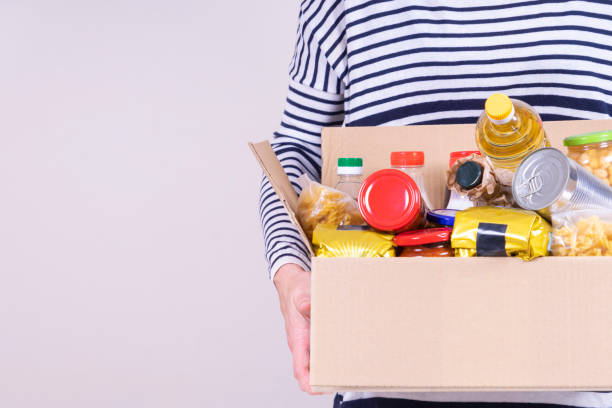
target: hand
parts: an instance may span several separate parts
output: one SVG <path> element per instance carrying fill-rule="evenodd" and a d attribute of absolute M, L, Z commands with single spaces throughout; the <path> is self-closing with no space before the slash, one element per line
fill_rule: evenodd
<path fill-rule="evenodd" d="M 293 357 L 293 367 L 294 375 L 302 391 L 314 394 L 311 389 L 309 383 L 310 315 L 310 300 L 311 278 L 310 273 L 305 271 L 299 266 L 295 264 L 285 264 L 275 274 L 274 280 L 279 296 L 281 311 L 284 317 L 288 344 Z"/>

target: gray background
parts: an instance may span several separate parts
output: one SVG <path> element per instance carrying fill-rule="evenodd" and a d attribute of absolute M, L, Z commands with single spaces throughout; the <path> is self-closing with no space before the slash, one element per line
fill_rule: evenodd
<path fill-rule="evenodd" d="M 0 407 L 300 407 L 331 406 L 331 396 L 313 398 L 300 393 L 292 377 L 291 362 L 274 287 L 267 279 L 257 212 L 257 196 L 260 172 L 245 143 L 268 138 L 278 124 L 286 91 L 286 74 L 295 38 L 298 0 L 262 2 L 140 0 L 54 1 L 0 0 L 0 333 Z"/>

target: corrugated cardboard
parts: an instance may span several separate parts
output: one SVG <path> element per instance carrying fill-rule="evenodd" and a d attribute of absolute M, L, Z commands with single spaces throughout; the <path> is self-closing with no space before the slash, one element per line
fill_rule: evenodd
<path fill-rule="evenodd" d="M 386 259 L 346 258 L 317 258 L 313 260 L 311 328 L 311 387 L 320 391 L 349 390 L 425 391 L 484 390 L 612 390 L 612 258 L 572 258 L 546 257 L 530 262 L 512 258 L 406 258 Z M 474 149 L 474 125 L 449 125 L 367 128 L 328 128 L 323 131 L 323 183 L 335 186 L 337 157 L 364 157 L 364 176 L 388 166 L 390 152 L 396 150 L 424 150 L 426 154 L 426 185 L 429 196 L 436 205 L 441 205 L 449 151 Z M 549 122 L 544 125 L 554 147 L 560 147 L 564 136 L 612 128 L 612 120 L 590 121 Z M 272 182 L 277 190 L 289 195 L 289 181 L 275 176 L 280 167 L 276 157 L 257 157 Z"/>

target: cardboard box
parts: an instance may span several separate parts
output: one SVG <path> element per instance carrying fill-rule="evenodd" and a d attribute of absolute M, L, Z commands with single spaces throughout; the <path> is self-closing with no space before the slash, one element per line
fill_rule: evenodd
<path fill-rule="evenodd" d="M 512 258 L 314 258 L 312 274 L 311 350 L 311 387 L 319 391 L 358 390 L 407 391 L 580 390 L 612 390 L 612 257 L 545 257 L 527 262 Z M 395 150 L 422 150 L 426 151 L 425 178 L 428 194 L 436 206 L 442 205 L 449 151 L 472 150 L 475 146 L 473 125 L 446 125 L 366 128 L 326 128 L 322 136 L 323 163 L 322 180 L 325 185 L 335 185 L 337 157 L 364 157 L 364 177 L 376 170 L 388 167 L 389 153 Z M 297 197 L 268 142 L 251 145 L 256 157 L 294 220 Z M 545 127 L 554 147 L 560 147 L 565 136 L 612 128 L 612 120 L 554 122 L 545 123 Z"/>

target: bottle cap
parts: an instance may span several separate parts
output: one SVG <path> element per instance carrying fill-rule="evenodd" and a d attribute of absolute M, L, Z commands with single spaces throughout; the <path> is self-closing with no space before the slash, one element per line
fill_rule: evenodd
<path fill-rule="evenodd" d="M 397 246 L 412 246 L 429 244 L 449 241 L 452 233 L 453 228 L 434 228 L 430 229 L 426 229 L 410 231 L 398 234 L 394 237 L 394 241 Z"/>
<path fill-rule="evenodd" d="M 358 203 L 361 215 L 367 223 L 378 230 L 387 231 L 399 231 L 412 225 L 418 220 L 422 206 L 422 199 L 418 187 L 411 177 L 399 170 L 393 169 L 384 169 L 373 173 L 365 180 L 360 189 L 358 196 Z"/>
<path fill-rule="evenodd" d="M 396 152 L 392 152 L 390 158 L 391 166 L 424 166 L 425 156 L 423 151 L 398 151 Z"/>
<path fill-rule="evenodd" d="M 462 158 L 467 157 L 473 154 L 481 155 L 480 151 L 476 150 L 472 150 L 470 151 L 458 151 L 452 152 L 450 153 L 449 164 L 449 168 L 453 166 L 453 165 L 457 160 Z"/>
<path fill-rule="evenodd" d="M 497 93 L 492 95 L 486 100 L 485 105 L 485 110 L 487 115 L 492 122 L 496 124 L 501 124 L 506 123 L 512 116 L 514 112 L 514 107 L 511 100 L 506 94 Z"/>
<path fill-rule="evenodd" d="M 363 162 L 362 158 L 339 158 L 338 160 L 337 175 L 361 175 L 363 171 Z"/>
<path fill-rule="evenodd" d="M 429 221 L 436 224 L 452 227 L 454 223 L 457 210 L 449 209 L 435 209 L 437 210 L 432 210 L 427 213 L 426 218 Z"/>
<path fill-rule="evenodd" d="M 563 144 L 566 146 L 576 146 L 594 143 L 598 143 L 612 141 L 612 129 L 607 131 L 603 131 L 584 134 L 568 137 L 564 139 Z"/>
<path fill-rule="evenodd" d="M 481 166 L 477 163 L 473 161 L 468 161 L 459 166 L 456 175 L 456 181 L 463 189 L 468 190 L 476 187 L 481 184 L 483 176 L 483 170 Z"/>

